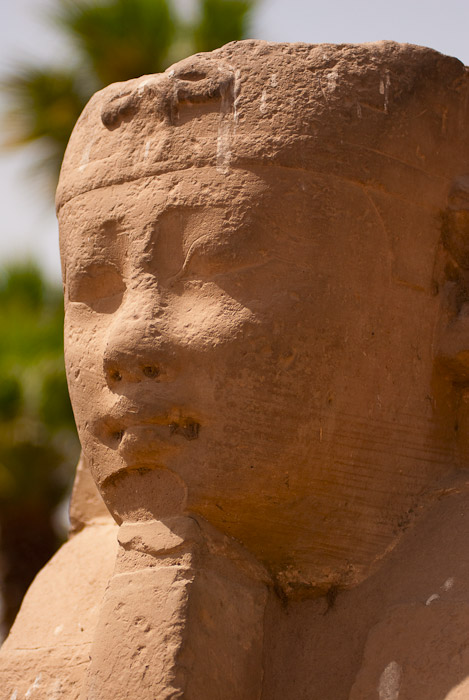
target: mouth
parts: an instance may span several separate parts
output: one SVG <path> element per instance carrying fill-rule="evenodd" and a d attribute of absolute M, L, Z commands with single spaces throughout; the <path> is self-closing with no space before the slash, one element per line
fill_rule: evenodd
<path fill-rule="evenodd" d="M 181 438 L 189 441 L 197 439 L 199 435 L 200 427 L 199 423 L 188 417 L 177 422 L 173 420 L 166 423 L 150 423 L 134 424 L 113 433 L 113 440 L 116 448 L 121 455 L 133 447 L 140 445 L 147 449 L 158 444 L 162 447 L 166 446 L 171 447 L 176 447 L 181 445 Z"/>
<path fill-rule="evenodd" d="M 171 412 L 161 415 L 148 417 L 132 411 L 115 417 L 109 416 L 103 421 L 98 421 L 93 432 L 98 439 L 108 447 L 116 451 L 124 458 L 137 450 L 141 452 L 166 451 L 180 448 L 185 441 L 193 441 L 199 437 L 201 426 L 197 420 L 173 409 Z"/>

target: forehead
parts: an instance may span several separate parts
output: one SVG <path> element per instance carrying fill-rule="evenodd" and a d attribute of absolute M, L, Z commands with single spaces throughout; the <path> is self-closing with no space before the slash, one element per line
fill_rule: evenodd
<path fill-rule="evenodd" d="M 222 175 L 212 168 L 165 174 L 159 177 L 151 177 L 93 190 L 77 197 L 66 203 L 59 213 L 59 222 L 66 230 L 80 228 L 92 221 L 100 224 L 112 219 L 117 220 L 132 217 L 157 217 L 168 209 L 213 207 L 234 209 L 246 202 L 266 197 L 273 186 L 265 178 L 246 171 L 234 171 L 228 176 Z"/>
<path fill-rule="evenodd" d="M 252 208 L 270 207 L 279 201 L 279 196 L 285 201 L 302 200 L 302 207 L 308 201 L 312 201 L 316 207 L 327 208 L 333 186 L 330 174 L 319 174 L 306 171 L 270 166 L 249 170 L 233 169 L 227 174 L 220 173 L 216 168 L 196 168 L 143 178 L 137 180 L 95 189 L 75 197 L 61 207 L 58 217 L 61 224 L 78 223 L 84 219 L 102 220 L 147 212 L 154 214 L 169 208 L 184 207 L 222 207 L 235 209 L 245 203 Z"/>
<path fill-rule="evenodd" d="M 83 256 L 89 257 L 106 253 L 115 254 L 114 247 L 121 234 L 127 239 L 126 246 L 142 245 L 161 227 L 174 230 L 188 226 L 190 238 L 202 230 L 209 235 L 221 230 L 245 231 L 246 235 L 267 236 L 270 243 L 284 239 L 285 233 L 294 229 L 305 239 L 308 226 L 304 225 L 318 219 L 331 222 L 331 200 L 338 200 L 331 193 L 331 188 L 307 172 L 269 167 L 254 171 L 232 170 L 228 175 L 219 172 L 214 168 L 200 168 L 166 174 L 158 177 L 151 177 L 93 190 L 72 199 L 61 208 L 59 215 L 61 251 L 64 262 Z M 237 235 L 238 246 L 242 244 L 246 236 Z"/>

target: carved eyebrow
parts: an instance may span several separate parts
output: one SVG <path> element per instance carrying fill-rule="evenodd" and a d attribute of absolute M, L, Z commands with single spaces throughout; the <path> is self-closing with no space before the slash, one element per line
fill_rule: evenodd
<path fill-rule="evenodd" d="M 181 216 L 181 222 L 185 226 L 193 221 L 210 223 L 211 215 L 216 211 L 223 211 L 223 206 L 225 202 L 216 203 L 210 202 L 210 208 L 207 210 L 207 201 L 187 202 L 174 204 L 170 202 L 150 220 L 145 224 L 144 229 L 157 237 L 159 228 L 172 221 L 171 217 L 177 216 Z M 207 234 L 201 234 L 202 237 Z"/>
<path fill-rule="evenodd" d="M 110 259 L 106 253 L 96 253 L 92 251 L 85 255 L 80 256 L 78 264 L 69 270 L 72 272 L 75 271 L 80 274 L 92 266 L 107 267 L 118 269 L 115 261 Z"/>
<path fill-rule="evenodd" d="M 105 236 L 113 236 L 117 237 L 122 231 L 122 225 L 124 218 L 123 214 L 114 218 L 107 218 L 97 222 L 97 224 L 93 227 L 95 232 L 96 233 Z"/>
<path fill-rule="evenodd" d="M 116 258 L 116 246 L 113 245 L 121 234 L 121 227 L 122 217 L 114 219 L 106 218 L 101 220 L 95 218 L 88 220 L 78 215 L 74 220 L 69 220 L 66 225 L 67 231 L 65 233 L 65 226 L 61 224 L 61 235 L 63 242 L 63 253 L 66 259 L 80 259 L 83 265 L 87 266 L 99 260 L 104 264 Z"/>
<path fill-rule="evenodd" d="M 117 237 L 123 232 L 123 216 L 112 218 L 107 217 L 100 220 L 95 217 L 88 219 L 77 214 L 77 216 L 65 223 L 61 224 L 61 234 L 65 239 L 69 239 L 70 233 L 74 234 L 82 240 L 91 236 L 95 239 L 114 237 L 117 241 Z"/>
<path fill-rule="evenodd" d="M 194 240 L 191 244 L 186 254 L 182 265 L 179 271 L 169 278 L 168 283 L 171 286 L 184 276 L 186 271 L 194 252 L 201 240 L 205 239 L 209 239 L 209 234 L 202 234 Z"/>

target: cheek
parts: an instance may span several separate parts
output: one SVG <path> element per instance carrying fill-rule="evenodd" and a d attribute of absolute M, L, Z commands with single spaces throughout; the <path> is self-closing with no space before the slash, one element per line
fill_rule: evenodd
<path fill-rule="evenodd" d="M 260 461 L 266 448 L 271 460 L 273 452 L 279 454 L 284 451 L 286 445 L 298 444 L 297 435 L 311 419 L 316 395 L 311 368 L 313 363 L 307 338 L 300 336 L 297 328 L 291 327 L 287 333 L 282 325 L 265 318 L 257 319 L 257 324 L 248 324 L 236 340 L 217 349 L 217 361 L 208 363 L 205 372 L 207 384 L 211 383 L 213 407 L 211 413 L 216 418 L 216 438 L 221 454 L 228 449 L 236 453 L 257 454 Z"/>
<path fill-rule="evenodd" d="M 235 342 L 243 333 L 245 328 L 256 324 L 257 320 L 254 314 L 247 308 L 228 295 L 223 293 L 215 285 L 205 284 L 202 289 L 191 289 L 173 301 L 171 311 L 167 316 L 168 331 L 179 345 L 203 352 L 222 347 L 226 344 Z"/>
<path fill-rule="evenodd" d="M 78 423 L 80 423 L 80 416 L 90 412 L 90 400 L 104 389 L 104 376 L 102 370 L 102 346 L 106 330 L 98 319 L 90 320 L 87 313 L 78 308 L 74 309 L 69 307 L 65 311 L 64 338 L 65 362 L 72 404 Z"/>
<path fill-rule="evenodd" d="M 64 326 L 64 342 L 65 360 L 68 372 L 76 372 L 85 367 L 90 368 L 92 362 L 91 358 L 92 350 L 96 343 L 102 333 L 101 325 L 97 321 L 91 322 L 85 322 L 86 314 L 80 312 L 74 309 L 66 308 Z"/>
<path fill-rule="evenodd" d="M 302 348 L 296 345 L 294 350 L 285 343 L 277 343 L 267 336 L 252 339 L 251 349 L 247 349 L 245 343 L 238 353 L 235 349 L 224 357 L 221 371 L 215 378 L 214 398 L 220 408 L 226 410 L 226 417 L 229 422 L 235 419 L 246 432 L 274 433 L 282 429 L 286 421 L 293 426 L 308 403 L 311 394 L 308 368 L 309 362 L 305 356 Z"/>

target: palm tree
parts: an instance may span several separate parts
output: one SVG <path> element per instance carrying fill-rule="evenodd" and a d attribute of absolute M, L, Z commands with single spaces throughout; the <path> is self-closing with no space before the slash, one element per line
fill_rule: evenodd
<path fill-rule="evenodd" d="M 229 41 L 244 38 L 248 31 L 250 15 L 255 0 L 199 0 L 195 20 L 187 21 L 177 15 L 169 0 L 56 0 L 57 5 L 52 17 L 58 28 L 69 40 L 74 50 L 75 62 L 70 66 L 39 66 L 27 63 L 20 66 L 5 80 L 4 87 L 9 98 L 9 107 L 6 117 L 7 137 L 4 145 L 14 148 L 32 143 L 40 143 L 43 155 L 38 168 L 48 176 L 51 186 L 55 186 L 64 151 L 72 129 L 81 111 L 92 93 L 110 83 L 164 70 L 171 63 L 197 51 L 209 51 Z"/>
<path fill-rule="evenodd" d="M 60 289 L 46 282 L 37 266 L 30 263 L 5 266 L 0 272 L 0 559 L 3 612 L 0 627 L 8 628 L 13 620 L 25 591 L 37 572 L 53 554 L 59 542 L 59 532 L 54 523 L 54 512 L 66 494 L 79 450 L 63 367 L 63 307 Z"/>

